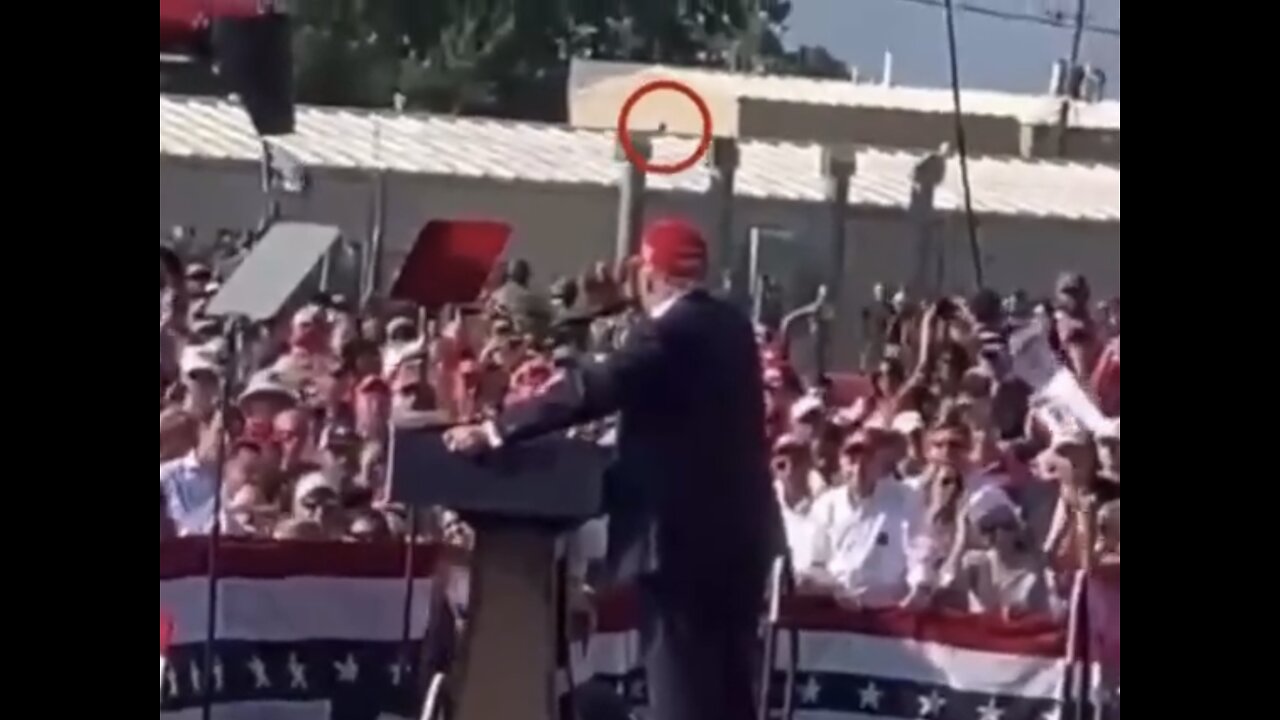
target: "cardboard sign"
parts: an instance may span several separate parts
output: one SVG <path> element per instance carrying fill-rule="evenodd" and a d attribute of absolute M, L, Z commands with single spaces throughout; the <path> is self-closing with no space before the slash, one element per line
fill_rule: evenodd
<path fill-rule="evenodd" d="M 1060 364 L 1051 349 L 1043 327 L 1032 324 L 1013 332 L 1009 341 L 1013 372 L 1032 387 L 1035 392 L 1035 398 L 1049 405 L 1051 410 L 1066 414 L 1091 433 L 1098 436 L 1118 436 L 1118 423 L 1106 418 L 1072 372 Z"/>

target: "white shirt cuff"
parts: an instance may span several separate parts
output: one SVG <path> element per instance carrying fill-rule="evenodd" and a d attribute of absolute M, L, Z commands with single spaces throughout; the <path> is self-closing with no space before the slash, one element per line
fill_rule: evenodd
<path fill-rule="evenodd" d="M 504 443 L 501 435 L 499 432 L 495 422 L 491 421 L 486 421 L 482 427 L 486 434 L 490 445 L 494 449 L 502 447 Z"/>

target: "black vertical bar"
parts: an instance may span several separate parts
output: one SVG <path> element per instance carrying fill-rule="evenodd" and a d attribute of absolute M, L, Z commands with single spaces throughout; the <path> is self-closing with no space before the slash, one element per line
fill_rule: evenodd
<path fill-rule="evenodd" d="M 959 160 L 968 237 L 976 284 L 978 288 L 985 288 L 984 270 L 977 235 L 976 219 L 974 215 L 968 161 L 967 142 L 963 119 L 963 113 L 961 101 L 958 50 L 955 26 L 953 0 L 945 0 L 945 13 L 948 44 L 956 144 Z"/>
<path fill-rule="evenodd" d="M 405 545 L 404 574 L 405 587 L 404 602 L 402 609 L 401 661 L 406 667 L 413 656 L 413 642 L 411 629 L 412 613 L 415 591 L 416 540 L 419 530 L 419 512 L 417 507 L 409 507 L 409 527 Z"/>
<path fill-rule="evenodd" d="M 223 384 L 221 389 L 219 430 L 214 473 L 214 492 L 212 512 L 212 525 L 207 546 L 208 585 L 207 592 L 206 632 L 201 673 L 201 682 L 203 693 L 202 720 L 211 720 L 215 689 L 213 685 L 213 667 L 216 656 L 215 651 L 218 592 L 218 552 L 221 536 L 223 477 L 227 453 L 227 436 L 225 420 L 232 401 L 232 388 L 234 383 L 240 327 L 238 322 L 232 321 L 228 330 L 228 344 L 226 354 L 221 359 L 223 370 Z"/>

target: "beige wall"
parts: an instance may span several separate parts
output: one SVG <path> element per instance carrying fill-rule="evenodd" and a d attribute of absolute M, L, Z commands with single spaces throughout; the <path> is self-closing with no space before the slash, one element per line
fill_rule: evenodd
<path fill-rule="evenodd" d="M 422 224 L 436 217 L 485 217 L 505 220 L 517 228 L 509 256 L 530 258 L 542 282 L 563 274 L 575 274 L 596 260 L 611 258 L 615 228 L 616 191 L 598 186 L 539 186 L 518 183 L 423 176 L 392 176 L 387 183 L 385 273 L 393 273 Z M 1088 275 L 1100 296 L 1119 293 L 1119 224 L 1081 223 L 1007 217 L 981 217 L 979 231 L 989 286 L 1006 291 L 1020 286 L 1035 294 L 1048 292 L 1058 271 L 1072 269 Z M 873 283 L 911 283 L 916 270 L 919 235 L 904 213 L 890 210 L 853 208 L 847 230 L 846 274 L 835 348 L 842 359 L 851 360 L 859 341 L 858 310 L 869 300 Z M 162 232 L 175 225 L 195 226 L 200 234 L 213 234 L 221 227 L 253 227 L 262 213 L 256 168 L 246 164 L 161 162 L 160 227 Z M 337 224 L 348 239 L 364 241 L 368 236 L 374 183 L 367 173 L 315 171 L 309 196 L 288 202 L 287 217 Z M 798 238 L 818 274 L 824 270 L 821 259 L 829 246 L 830 232 L 822 204 L 739 198 L 735 205 L 734 235 L 744 243 L 751 226 L 769 225 L 787 228 Z M 941 248 L 942 290 L 967 293 L 973 286 L 967 232 L 961 215 L 943 217 L 936 228 L 937 246 Z M 699 195 L 651 192 L 646 208 L 647 218 L 676 212 L 711 228 L 714 204 Z"/>
<path fill-rule="evenodd" d="M 739 129 L 742 137 L 776 138 L 802 142 L 852 142 L 890 148 L 917 149 L 935 149 L 955 136 L 954 120 L 951 114 L 916 112 L 894 109 L 789 103 L 743 99 L 741 103 Z M 984 116 L 965 116 L 965 129 L 969 152 L 976 154 L 1018 155 L 1019 150 L 1019 123 L 1011 118 Z"/>
<path fill-rule="evenodd" d="M 1056 126 L 1048 125 L 1028 126 L 1022 128 L 1023 156 L 1041 158 L 1065 158 L 1078 161 L 1089 161 L 1107 163 L 1120 163 L 1121 148 L 1120 131 L 1080 128 L 1070 128 L 1065 131 L 1065 141 L 1058 145 L 1064 132 Z"/>
<path fill-rule="evenodd" d="M 900 109 L 793 103 L 748 98 L 738 99 L 709 92 L 703 94 L 711 112 L 715 136 L 784 140 L 803 143 L 850 142 L 888 148 L 930 151 L 955 138 L 954 118 L 950 113 L 920 112 Z M 1020 156 L 1036 158 L 1056 158 L 1115 163 L 1120 161 L 1120 131 L 1071 128 L 1061 154 L 1057 142 L 1057 126 L 1024 126 L 1014 117 L 966 115 L 964 120 L 968 152 L 979 155 Z M 615 129 L 621 107 L 632 90 L 639 85 L 639 78 L 625 77 L 576 90 L 570 98 L 570 124 L 576 128 Z M 676 93 L 666 91 L 651 93 L 636 104 L 628 125 L 632 130 L 655 131 L 662 124 L 671 134 L 698 135 L 701 131 L 701 119 L 692 103 Z"/>
<path fill-rule="evenodd" d="M 575 90 L 569 99 L 569 120 L 572 127 L 603 129 L 616 129 L 621 110 L 628 97 L 643 84 L 645 77 L 627 76 L 597 83 L 580 90 Z M 701 136 L 702 132 L 702 119 L 696 105 L 682 94 L 668 90 L 658 90 L 647 94 L 637 101 L 628 118 L 628 128 L 633 131 L 655 131 L 664 124 L 669 134 Z M 732 137 L 738 135 L 738 108 L 734 99 L 703 88 L 695 88 L 707 105 L 711 116 L 713 134 L 722 137 Z"/>

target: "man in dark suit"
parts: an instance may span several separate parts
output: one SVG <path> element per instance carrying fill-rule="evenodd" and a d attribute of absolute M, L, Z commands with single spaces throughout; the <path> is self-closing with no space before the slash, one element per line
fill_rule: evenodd
<path fill-rule="evenodd" d="M 606 478 L 605 490 L 609 527 L 608 564 L 617 582 L 638 581 L 645 599 L 641 630 L 653 720 L 746 720 L 754 716 L 753 683 L 756 660 L 756 632 L 770 558 L 781 547 L 780 519 L 770 487 L 759 354 L 750 321 L 734 307 L 712 296 L 701 286 L 708 267 L 706 242 L 691 224 L 671 219 L 655 222 L 645 230 L 637 273 L 637 292 L 647 316 L 628 336 L 625 345 L 599 365 L 583 367 L 541 396 L 509 408 L 491 424 L 454 429 L 445 439 L 455 451 L 471 452 L 524 440 L 616 413 L 621 415 L 616 461 Z"/>

